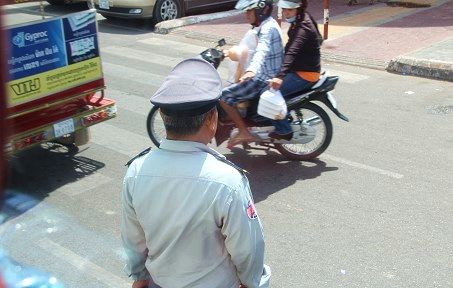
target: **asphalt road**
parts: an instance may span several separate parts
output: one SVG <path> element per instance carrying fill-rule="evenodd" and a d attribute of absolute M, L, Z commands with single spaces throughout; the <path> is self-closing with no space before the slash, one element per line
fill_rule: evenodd
<path fill-rule="evenodd" d="M 351 118 L 348 124 L 329 112 L 334 124 L 334 136 L 330 147 L 318 160 L 311 162 L 289 162 L 275 151 L 227 149 L 223 146 L 216 148 L 234 162 L 251 172 L 249 178 L 266 235 L 266 262 L 271 266 L 273 275 L 272 287 L 453 287 L 453 281 L 453 105 L 453 83 L 390 74 L 386 72 L 324 62 L 323 67 L 331 74 L 341 76 L 335 94 L 341 111 Z M 172 67 L 182 59 L 196 54 L 213 44 L 180 36 L 152 34 L 147 23 L 140 21 L 133 22 L 100 20 L 99 25 L 104 74 L 107 84 L 107 96 L 117 101 L 119 117 L 93 127 L 91 142 L 75 154 L 60 147 L 44 145 L 17 155 L 11 163 L 10 190 L 21 194 L 23 198 L 11 198 L 5 210 L 11 215 L 0 227 L 0 242 L 16 260 L 51 272 L 68 287 L 130 287 L 130 282 L 122 271 L 124 261 L 119 232 L 119 198 L 125 162 L 151 143 L 146 134 L 145 119 L 150 107 L 148 100 Z M 15 10 L 8 16 L 12 22 L 30 18 L 37 5 L 25 10 Z M 58 14 L 80 6 L 69 8 L 46 8 L 46 13 Z M 219 70 L 226 77 L 227 69 L 224 64 Z"/>

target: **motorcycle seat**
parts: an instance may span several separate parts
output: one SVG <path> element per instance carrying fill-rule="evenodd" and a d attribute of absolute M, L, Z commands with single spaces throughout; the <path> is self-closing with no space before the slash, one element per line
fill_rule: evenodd
<path fill-rule="evenodd" d="M 325 71 L 323 71 L 319 80 L 317 81 L 315 85 L 311 87 L 312 90 L 316 90 L 315 89 L 320 87 L 325 81 L 327 79 L 327 75 Z"/>
<path fill-rule="evenodd" d="M 301 95 L 309 91 L 315 90 L 323 85 L 326 80 L 328 77 L 325 71 L 323 71 L 320 76 L 320 78 L 312 87 L 298 91 L 295 92 L 287 95 L 283 95 L 286 100 L 288 101 L 288 100 Z"/>

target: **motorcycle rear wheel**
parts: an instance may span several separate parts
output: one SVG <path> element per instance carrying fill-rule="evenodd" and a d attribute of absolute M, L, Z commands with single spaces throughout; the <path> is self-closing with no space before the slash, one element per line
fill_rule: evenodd
<path fill-rule="evenodd" d="M 292 125 L 296 124 L 296 122 L 300 122 L 301 127 L 304 122 L 316 130 L 316 135 L 312 142 L 304 144 L 275 144 L 275 148 L 283 155 L 291 160 L 306 161 L 311 160 L 317 157 L 327 149 L 331 141 L 333 133 L 333 129 L 331 120 L 327 113 L 319 106 L 312 103 L 309 102 L 305 103 L 299 108 L 290 111 L 292 118 Z M 301 116 L 303 116 L 301 120 Z"/>
<path fill-rule="evenodd" d="M 166 138 L 166 132 L 164 124 L 159 114 L 159 110 L 155 105 L 150 111 L 147 117 L 146 125 L 147 127 L 147 131 L 150 138 L 156 147 L 159 147 L 162 140 Z"/>

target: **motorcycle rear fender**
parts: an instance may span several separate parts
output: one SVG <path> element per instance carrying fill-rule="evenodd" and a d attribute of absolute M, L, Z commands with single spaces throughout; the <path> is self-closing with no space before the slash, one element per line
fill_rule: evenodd
<path fill-rule="evenodd" d="M 333 98 L 329 100 L 329 93 L 334 89 L 337 82 L 338 82 L 339 78 L 338 76 L 328 76 L 322 83 L 319 87 L 314 86 L 314 89 L 304 94 L 291 99 L 287 101 L 288 110 L 296 109 L 302 107 L 304 101 L 319 101 L 323 103 L 342 120 L 349 122 L 349 119 L 345 115 L 341 114 L 335 106 Z"/>
<path fill-rule="evenodd" d="M 331 111 L 341 119 L 347 122 L 349 122 L 349 119 L 344 115 L 340 112 L 338 110 L 331 101 L 328 96 L 329 92 L 324 92 L 326 93 L 318 93 L 309 99 L 311 101 L 319 101 L 326 105 Z"/>
<path fill-rule="evenodd" d="M 287 103 L 288 110 L 293 110 L 302 107 L 304 102 L 317 101 L 321 102 L 325 105 L 336 115 L 341 119 L 349 123 L 349 119 L 344 115 L 340 112 L 338 110 L 328 98 L 328 94 L 330 90 L 323 92 L 316 90 L 314 90 L 302 95 L 289 100 Z M 324 85 L 320 87 L 322 89 Z"/>

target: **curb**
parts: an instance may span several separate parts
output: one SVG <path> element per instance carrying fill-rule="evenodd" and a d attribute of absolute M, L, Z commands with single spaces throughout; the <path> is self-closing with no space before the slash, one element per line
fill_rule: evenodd
<path fill-rule="evenodd" d="M 398 57 L 392 60 L 391 60 L 386 69 L 386 71 L 400 74 L 417 76 L 453 82 L 453 63 L 435 60 L 422 59 L 418 59 L 410 57 Z"/>
<path fill-rule="evenodd" d="M 243 13 L 243 11 L 233 10 L 221 12 L 199 15 L 189 16 L 185 17 L 161 22 L 155 25 L 155 28 L 154 32 L 160 34 L 167 34 L 173 29 L 185 26 L 199 23 L 223 18 L 228 17 L 235 16 Z"/>

